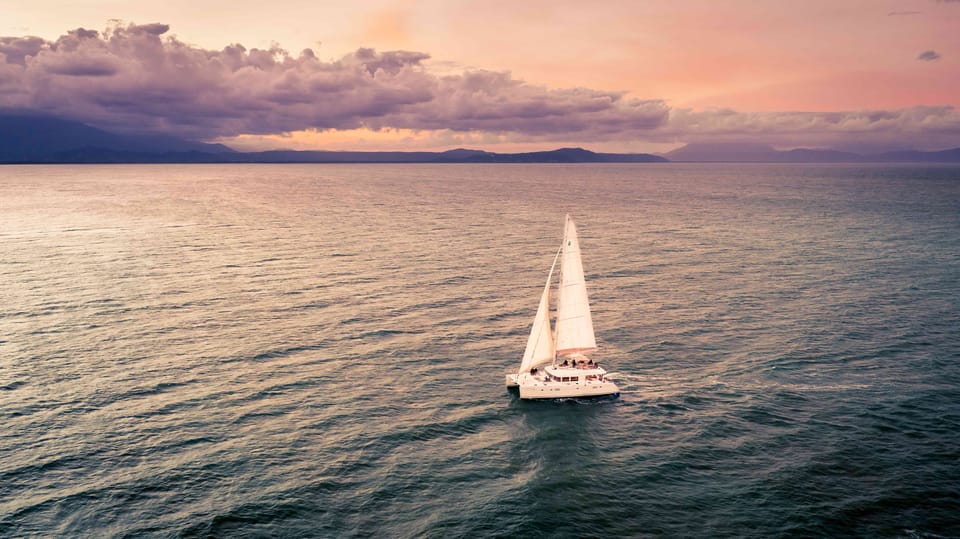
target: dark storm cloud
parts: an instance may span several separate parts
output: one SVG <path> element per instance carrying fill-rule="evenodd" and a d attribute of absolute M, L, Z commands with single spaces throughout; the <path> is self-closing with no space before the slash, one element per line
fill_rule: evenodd
<path fill-rule="evenodd" d="M 931 50 L 921 52 L 917 57 L 917 60 L 926 61 L 935 61 L 941 58 L 941 55 L 935 51 Z"/>
<path fill-rule="evenodd" d="M 668 109 L 661 101 L 624 100 L 622 93 L 577 89 L 551 89 L 526 83 L 502 72 L 470 71 L 444 78 L 432 74 L 423 66 L 428 54 L 405 51 L 378 52 L 364 47 L 335 61 L 323 62 L 309 49 L 295 56 L 280 48 L 250 49 L 235 44 L 218 51 L 198 48 L 164 35 L 170 28 L 162 24 L 116 26 L 102 33 L 79 28 L 51 42 L 35 38 L 0 38 L 0 108 L 30 110 L 82 120 L 99 126 L 135 130 L 155 130 L 202 138 L 247 134 L 264 134 L 309 129 L 389 128 L 473 130 L 477 129 L 528 134 L 553 132 L 580 133 L 587 139 L 607 133 L 654 129 L 666 120 Z"/>

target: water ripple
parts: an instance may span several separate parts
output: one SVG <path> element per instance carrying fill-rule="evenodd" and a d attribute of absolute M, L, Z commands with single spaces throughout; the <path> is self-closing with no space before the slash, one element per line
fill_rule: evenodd
<path fill-rule="evenodd" d="M 960 537 L 960 361 L 960 174 L 956 167 L 740 165 L 468 166 L 196 165 L 180 166 L 4 167 L 0 195 L 0 536 L 643 537 Z M 623 394 L 615 400 L 520 401 L 503 388 L 501 373 L 517 364 L 567 209 L 578 218 L 600 349 L 595 356 L 618 378 Z"/>

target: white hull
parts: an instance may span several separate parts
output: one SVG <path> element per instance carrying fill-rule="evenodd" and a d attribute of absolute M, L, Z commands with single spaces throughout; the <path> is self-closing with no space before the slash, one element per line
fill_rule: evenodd
<path fill-rule="evenodd" d="M 549 380 L 542 376 L 535 376 L 528 373 L 507 375 L 507 387 L 519 387 L 520 399 L 548 399 L 597 397 L 618 395 L 620 391 L 617 385 L 609 380 L 587 380 L 583 377 L 578 377 L 577 381 L 563 381 Z M 567 370 L 566 373 L 573 373 L 573 370 Z"/>
<path fill-rule="evenodd" d="M 585 384 L 561 383 L 563 382 L 539 386 L 530 386 L 520 385 L 520 399 L 543 399 L 576 398 L 611 396 L 619 394 L 619 389 L 613 382 L 605 382 Z"/>

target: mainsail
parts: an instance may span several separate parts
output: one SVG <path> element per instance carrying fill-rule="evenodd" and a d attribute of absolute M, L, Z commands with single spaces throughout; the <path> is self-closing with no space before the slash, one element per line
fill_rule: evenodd
<path fill-rule="evenodd" d="M 533 368 L 553 361 L 555 356 L 554 337 L 550 322 L 550 288 L 553 271 L 559 254 L 559 250 L 548 275 L 524 354 L 518 373 L 526 372 Z"/>
<path fill-rule="evenodd" d="M 567 215 L 562 253 L 561 272 L 556 329 L 556 353 L 564 355 L 596 349 L 596 344 L 580 253 L 579 244 L 575 224 L 571 217 Z"/>

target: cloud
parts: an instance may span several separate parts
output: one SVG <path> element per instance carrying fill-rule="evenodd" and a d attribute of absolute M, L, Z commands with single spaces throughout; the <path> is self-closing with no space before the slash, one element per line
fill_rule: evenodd
<path fill-rule="evenodd" d="M 600 91 L 581 88 L 553 90 L 514 79 L 508 73 L 485 71 L 469 71 L 464 73 L 440 78 L 431 101 L 418 103 L 371 124 L 376 127 L 403 127 L 433 129 L 500 131 L 540 135 L 552 133 L 579 133 L 590 139 L 613 133 L 621 134 L 646 131 L 659 127 L 666 119 L 669 110 L 663 101 L 624 99 L 621 93 Z"/>
<path fill-rule="evenodd" d="M 0 37 L 0 53 L 8 64 L 25 65 L 25 58 L 28 56 L 35 56 L 47 44 L 42 38 L 36 37 Z"/>
<path fill-rule="evenodd" d="M 917 11 L 892 11 L 887 13 L 888 16 L 908 16 L 921 14 L 923 12 Z"/>
<path fill-rule="evenodd" d="M 473 69 L 430 71 L 427 53 L 410 51 L 377 51 L 363 47 L 338 59 L 323 61 L 309 48 L 295 55 L 277 46 L 261 49 L 234 44 L 215 51 L 189 45 L 170 35 L 167 24 L 115 25 L 102 32 L 78 28 L 53 41 L 32 37 L 0 37 L 0 110 L 30 111 L 83 121 L 102 128 L 130 132 L 156 132 L 203 140 L 243 137 L 253 141 L 288 133 L 366 130 L 399 130 L 423 140 L 419 133 L 441 133 L 452 140 L 492 140 L 519 143 L 648 141 L 655 144 L 711 140 L 762 142 L 779 146 L 901 147 L 906 144 L 926 148 L 956 146 L 960 136 L 960 115 L 951 107 L 917 107 L 891 111 L 744 113 L 727 109 L 696 110 L 671 108 L 662 99 L 637 99 L 620 92 L 581 88 L 551 88 L 517 79 L 508 72 Z"/>
<path fill-rule="evenodd" d="M 759 142 L 783 148 L 806 147 L 827 147 L 860 151 L 910 147 L 932 149 L 955 147 L 960 141 L 960 113 L 951 106 L 918 106 L 899 110 L 875 110 L 832 112 L 779 112 L 747 113 L 724 109 L 697 111 L 686 109 L 676 109 L 671 112 L 669 121 L 661 133 L 687 142 L 695 141 Z"/>
<path fill-rule="evenodd" d="M 431 74 L 423 65 L 429 54 L 406 51 L 379 52 L 363 48 L 336 60 L 323 62 L 309 49 L 295 56 L 277 46 L 267 49 L 249 49 L 237 44 L 218 50 L 205 50 L 165 35 L 170 28 L 165 24 L 117 25 L 103 32 L 76 29 L 51 42 L 35 38 L 0 38 L 0 75 L 7 83 L 0 86 L 0 108 L 40 111 L 114 129 L 159 131 L 200 138 L 319 129 L 379 128 L 485 130 L 531 134 L 561 131 L 583 133 L 585 138 L 610 132 L 640 131 L 655 128 L 666 120 L 668 109 L 662 101 L 625 99 L 623 93 L 578 89 L 552 89 L 515 79 L 507 72 L 472 70 L 446 76 Z"/>
<path fill-rule="evenodd" d="M 921 52 L 917 57 L 917 60 L 926 61 L 935 61 L 941 58 L 941 55 L 935 51 L 931 50 Z"/>

